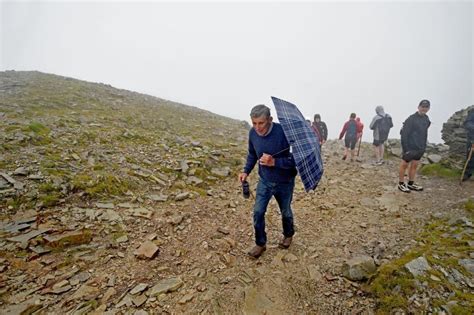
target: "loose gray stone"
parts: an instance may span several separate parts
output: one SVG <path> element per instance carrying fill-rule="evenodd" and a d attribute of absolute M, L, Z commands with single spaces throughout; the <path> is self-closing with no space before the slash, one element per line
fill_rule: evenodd
<path fill-rule="evenodd" d="M 422 275 L 427 271 L 431 269 L 425 257 L 419 257 L 415 259 L 406 264 L 405 265 L 409 272 L 415 277 Z"/>
<path fill-rule="evenodd" d="M 376 267 L 374 261 L 371 257 L 367 256 L 358 256 L 351 259 L 344 263 L 342 268 L 343 274 L 348 279 L 357 281 L 369 278 L 372 274 L 376 272 Z"/>
<path fill-rule="evenodd" d="M 150 292 L 150 296 L 157 296 L 163 293 L 173 292 L 180 288 L 184 283 L 183 282 L 178 276 L 177 278 L 173 278 L 165 279 L 159 282 L 153 287 L 151 288 Z"/>
<path fill-rule="evenodd" d="M 178 194 L 175 198 L 175 201 L 182 201 L 188 198 L 189 198 L 190 195 L 189 192 L 186 192 Z"/>
<path fill-rule="evenodd" d="M 148 284 L 142 283 L 141 283 L 137 285 L 130 291 L 130 294 L 134 295 L 143 291 L 148 288 Z"/>
<path fill-rule="evenodd" d="M 474 274 L 474 259 L 472 259 L 468 258 L 470 259 L 461 259 L 457 262 L 462 266 L 466 269 L 466 270 L 472 274 Z"/>

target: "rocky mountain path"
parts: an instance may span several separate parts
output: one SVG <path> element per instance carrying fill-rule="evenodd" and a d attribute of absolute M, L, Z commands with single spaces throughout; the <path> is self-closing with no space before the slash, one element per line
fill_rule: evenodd
<path fill-rule="evenodd" d="M 456 205 L 474 194 L 474 182 L 470 181 L 461 186 L 456 182 L 443 179 L 419 177 L 418 182 L 426 188 L 423 192 L 401 193 L 396 188 L 399 159 L 388 160 L 383 166 L 372 165 L 369 149 L 362 151 L 361 162 L 342 161 L 340 142 L 323 148 L 325 159 L 325 176 L 315 192 L 306 193 L 298 179 L 293 205 L 297 232 L 289 250 L 278 249 L 277 243 L 281 237 L 281 223 L 276 202 L 271 201 L 267 214 L 267 233 L 269 242 L 266 252 L 257 260 L 249 258 L 246 253 L 253 244 L 252 210 L 254 199 L 243 200 L 237 178 L 229 177 L 205 196 L 165 203 L 144 201 L 130 196 L 129 200 L 113 199 L 92 206 L 76 204 L 32 214 L 38 229 L 61 231 L 69 234 L 57 249 L 32 255 L 24 252 L 4 253 L 1 258 L 3 304 L 0 309 L 4 314 L 15 314 L 26 310 L 46 313 L 77 314 L 198 314 L 203 313 L 226 314 L 297 314 L 372 313 L 376 303 L 363 289 L 362 284 L 342 277 L 341 267 L 345 261 L 360 254 L 372 256 L 378 265 L 397 257 L 412 246 L 417 233 L 430 218 L 457 211 Z M 256 170 L 250 179 L 253 187 L 257 182 Z M 31 244 L 25 244 L 41 248 L 41 242 Z"/>

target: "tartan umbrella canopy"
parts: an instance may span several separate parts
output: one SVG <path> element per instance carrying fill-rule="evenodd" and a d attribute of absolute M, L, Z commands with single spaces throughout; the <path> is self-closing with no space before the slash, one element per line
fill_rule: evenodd
<path fill-rule="evenodd" d="M 321 157 L 321 152 L 318 138 L 316 134 L 307 123 L 304 117 L 295 105 L 288 102 L 272 96 L 272 100 L 276 110 L 278 119 L 282 127 L 292 152 L 296 167 L 307 192 L 316 188 L 323 174 L 323 163 Z"/>

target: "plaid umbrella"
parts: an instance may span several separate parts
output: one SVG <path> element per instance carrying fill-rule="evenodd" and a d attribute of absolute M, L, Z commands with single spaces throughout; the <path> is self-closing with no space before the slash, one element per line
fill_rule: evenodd
<path fill-rule="evenodd" d="M 323 174 L 323 163 L 321 157 L 319 141 L 315 133 L 307 123 L 304 117 L 295 105 L 272 96 L 272 100 L 275 106 L 278 118 L 287 139 L 290 145 L 297 169 L 303 183 L 306 191 L 313 190 L 316 188 Z"/>

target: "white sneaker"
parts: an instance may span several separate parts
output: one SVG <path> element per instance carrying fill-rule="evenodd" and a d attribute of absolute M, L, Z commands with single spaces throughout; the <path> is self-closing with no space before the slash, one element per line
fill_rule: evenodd
<path fill-rule="evenodd" d="M 406 183 L 402 183 L 404 184 L 398 184 L 398 189 L 403 192 L 408 193 L 412 192 L 411 191 L 408 187 Z"/>
<path fill-rule="evenodd" d="M 416 191 L 423 191 L 423 187 L 415 184 L 414 182 L 412 185 L 407 184 L 406 187 L 407 185 L 408 189 Z"/>

